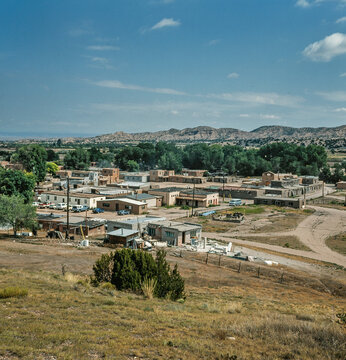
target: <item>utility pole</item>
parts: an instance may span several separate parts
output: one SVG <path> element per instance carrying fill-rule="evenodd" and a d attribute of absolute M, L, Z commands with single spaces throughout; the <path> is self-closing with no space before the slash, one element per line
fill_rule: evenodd
<path fill-rule="evenodd" d="M 224 183 L 225 185 L 224 177 L 225 173 L 224 175 L 224 171 L 222 172 L 223 180 L 223 202 L 225 202 L 225 196 Z"/>
<path fill-rule="evenodd" d="M 195 192 L 195 182 L 193 185 L 193 191 L 192 206 L 192 215 L 190 216 L 194 216 L 194 206 Z"/>
<path fill-rule="evenodd" d="M 86 226 L 85 237 L 88 237 L 88 219 L 87 214 L 88 210 L 86 210 L 85 215 L 85 220 Z"/>
<path fill-rule="evenodd" d="M 70 191 L 69 176 L 67 176 L 67 226 L 65 238 L 67 241 L 69 238 L 70 228 L 69 217 L 70 195 Z"/>

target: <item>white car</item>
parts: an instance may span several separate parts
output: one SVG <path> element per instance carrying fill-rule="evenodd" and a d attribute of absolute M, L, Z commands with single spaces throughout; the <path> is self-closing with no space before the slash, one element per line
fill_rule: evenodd
<path fill-rule="evenodd" d="M 39 206 L 39 202 L 34 202 L 33 201 L 32 206 L 37 207 Z"/>

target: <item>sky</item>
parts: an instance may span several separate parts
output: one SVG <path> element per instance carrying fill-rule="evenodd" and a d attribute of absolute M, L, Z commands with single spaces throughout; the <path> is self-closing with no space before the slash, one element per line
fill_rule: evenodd
<path fill-rule="evenodd" d="M 0 136 L 91 136 L 119 131 L 130 132 L 155 131 L 199 126 L 226 127 L 250 131 L 264 125 L 278 125 L 298 127 L 340 126 L 346 123 L 346 0 L 34 0 L 0 0 Z"/>

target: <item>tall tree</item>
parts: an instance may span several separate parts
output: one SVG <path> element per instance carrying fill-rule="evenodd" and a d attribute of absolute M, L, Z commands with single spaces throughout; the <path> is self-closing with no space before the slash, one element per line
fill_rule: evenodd
<path fill-rule="evenodd" d="M 36 224 L 36 209 L 30 204 L 25 204 L 23 197 L 19 196 L 12 196 L 0 195 L 0 225 L 8 225 L 12 226 L 15 237 L 18 231 L 24 228 L 33 229 Z"/>
<path fill-rule="evenodd" d="M 80 147 L 77 148 L 67 153 L 64 159 L 64 167 L 67 169 L 79 170 L 83 170 L 87 169 L 90 165 L 90 160 L 88 151 Z"/>
<path fill-rule="evenodd" d="M 10 170 L 12 169 L 7 170 L 0 168 L 0 194 L 5 195 L 11 196 L 16 195 L 21 195 L 26 203 L 31 202 L 34 194 L 34 189 L 36 180 L 34 175 L 31 173 L 26 173 L 22 171 L 18 170 Z"/>
<path fill-rule="evenodd" d="M 20 147 L 12 157 L 11 161 L 21 163 L 26 171 L 31 172 L 35 175 L 38 181 L 43 181 L 45 177 L 46 173 L 46 169 L 47 153 L 44 147 L 35 144 L 31 144 Z"/>

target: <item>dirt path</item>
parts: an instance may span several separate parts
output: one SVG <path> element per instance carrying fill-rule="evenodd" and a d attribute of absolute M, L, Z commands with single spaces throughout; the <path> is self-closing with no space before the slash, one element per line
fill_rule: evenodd
<path fill-rule="evenodd" d="M 295 230 L 284 232 L 276 233 L 256 234 L 256 236 L 279 236 L 288 235 L 297 236 L 301 242 L 313 251 L 307 251 L 291 249 L 278 246 L 261 243 L 242 240 L 218 233 L 205 233 L 202 235 L 215 239 L 235 241 L 242 245 L 254 245 L 261 248 L 289 254 L 307 257 L 312 259 L 324 261 L 337 264 L 346 267 L 346 257 L 332 250 L 325 245 L 325 240 L 329 237 L 340 233 L 346 231 L 346 212 L 342 210 L 313 206 L 308 207 L 314 209 L 315 213 L 309 216 L 300 223 Z M 253 236 L 253 233 L 245 233 L 240 236 Z"/>

